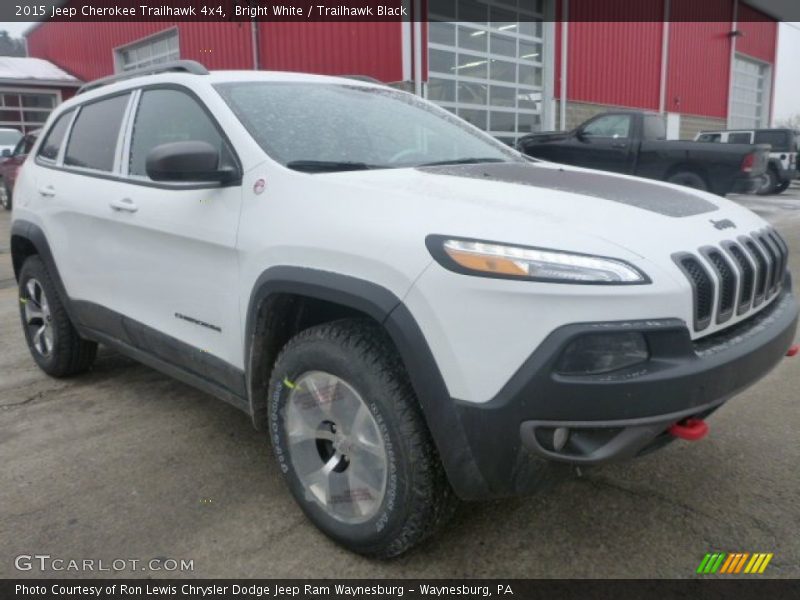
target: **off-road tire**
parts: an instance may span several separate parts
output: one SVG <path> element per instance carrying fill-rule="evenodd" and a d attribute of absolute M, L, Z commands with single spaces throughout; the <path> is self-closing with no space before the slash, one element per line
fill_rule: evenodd
<path fill-rule="evenodd" d="M 779 184 L 777 175 L 774 169 L 768 167 L 763 176 L 763 182 L 756 190 L 756 195 L 769 195 L 775 193 L 776 188 Z"/>
<path fill-rule="evenodd" d="M 34 255 L 26 259 L 20 272 L 19 281 L 19 305 L 22 324 L 28 346 L 32 356 L 40 368 L 47 374 L 57 378 L 71 376 L 87 371 L 96 359 L 97 343 L 81 337 L 71 322 L 62 301 L 46 267 L 39 256 Z M 25 305 L 28 300 L 28 282 L 33 279 L 39 283 L 46 297 L 49 308 L 53 338 L 52 351 L 46 356 L 36 349 L 33 342 L 33 334 L 26 320 Z"/>
<path fill-rule="evenodd" d="M 347 319 L 316 326 L 301 332 L 286 344 L 275 363 L 269 386 L 269 433 L 278 463 L 292 494 L 308 518 L 325 534 L 351 551 L 374 558 L 390 558 L 407 551 L 433 534 L 452 516 L 458 501 L 448 482 L 437 451 L 402 363 L 394 347 L 382 328 L 368 320 Z M 382 502 L 374 517 L 364 523 L 346 524 L 336 520 L 309 496 L 294 469 L 285 427 L 287 401 L 296 377 L 312 371 L 323 371 L 343 380 L 363 398 L 384 439 L 389 473 Z"/>
<path fill-rule="evenodd" d="M 786 191 L 789 187 L 791 183 L 790 179 L 785 181 L 778 183 L 773 192 L 775 194 L 780 194 Z"/>

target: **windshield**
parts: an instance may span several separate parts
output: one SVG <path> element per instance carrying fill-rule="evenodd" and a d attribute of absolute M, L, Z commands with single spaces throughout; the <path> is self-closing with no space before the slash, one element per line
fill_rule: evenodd
<path fill-rule="evenodd" d="M 409 94 L 386 88 L 310 83 L 266 82 L 219 83 L 216 88 L 257 143 L 274 159 L 291 168 L 311 172 L 380 168 L 391 168 L 466 162 L 525 162 L 516 153 L 444 110 Z"/>
<path fill-rule="evenodd" d="M 12 146 L 16 145 L 19 140 L 22 136 L 21 132 L 14 130 L 0 130 L 0 145 L 7 146 Z"/>

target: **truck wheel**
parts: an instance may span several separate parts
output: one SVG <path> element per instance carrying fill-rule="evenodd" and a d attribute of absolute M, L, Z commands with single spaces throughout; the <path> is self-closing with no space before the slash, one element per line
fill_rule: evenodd
<path fill-rule="evenodd" d="M 787 190 L 789 188 L 791 181 L 789 180 L 785 180 L 787 181 L 780 182 L 775 188 L 773 192 L 775 194 L 780 194 Z"/>
<path fill-rule="evenodd" d="M 297 335 L 284 347 L 274 367 L 269 387 L 269 429 L 274 451 L 291 493 L 308 518 L 327 535 L 350 550 L 370 557 L 387 558 L 399 555 L 427 538 L 446 522 L 457 504 L 401 361 L 382 329 L 366 320 L 343 320 L 310 328 Z"/>
<path fill-rule="evenodd" d="M 670 176 L 667 180 L 667 182 L 692 188 L 703 191 L 707 191 L 708 188 L 704 179 L 699 175 L 691 171 L 679 171 Z"/>
<path fill-rule="evenodd" d="M 21 321 L 29 349 L 35 361 L 44 372 L 54 377 L 64 377 L 80 373 L 89 369 L 96 356 L 97 344 L 82 338 L 71 323 L 57 291 L 44 264 L 38 256 L 31 256 L 24 262 L 19 279 L 19 300 Z"/>
<path fill-rule="evenodd" d="M 763 175 L 760 185 L 756 188 L 756 194 L 761 195 L 768 195 L 774 193 L 775 190 L 778 184 L 778 180 L 777 175 L 773 169 L 769 168 Z"/>
<path fill-rule="evenodd" d="M 10 211 L 12 208 L 12 197 L 11 192 L 6 182 L 4 180 L 0 186 L 0 204 L 5 210 Z"/>

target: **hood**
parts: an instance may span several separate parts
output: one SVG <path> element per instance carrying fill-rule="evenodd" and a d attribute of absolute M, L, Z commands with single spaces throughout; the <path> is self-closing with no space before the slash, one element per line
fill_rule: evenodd
<path fill-rule="evenodd" d="M 407 210 L 419 214 L 418 226 L 423 234 L 440 234 L 634 259 L 638 258 L 657 263 L 674 271 L 671 255 L 677 252 L 696 252 L 699 247 L 734 238 L 767 226 L 763 220 L 750 211 L 722 198 L 687 188 L 639 178 L 542 162 L 532 163 L 493 163 L 337 173 L 329 177 L 356 187 L 387 213 L 404 211 L 400 219 L 407 220 Z"/>

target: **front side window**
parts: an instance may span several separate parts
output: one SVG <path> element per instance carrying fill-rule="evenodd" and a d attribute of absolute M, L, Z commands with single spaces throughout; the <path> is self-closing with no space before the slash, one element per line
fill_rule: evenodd
<path fill-rule="evenodd" d="M 109 172 L 113 170 L 116 147 L 122 120 L 130 94 L 123 94 L 87 104 L 81 107 L 72 130 L 67 146 L 64 162 L 65 166 L 71 166 Z"/>
<path fill-rule="evenodd" d="M 630 133 L 631 119 L 631 115 L 608 115 L 597 119 L 591 122 L 584 128 L 582 134 L 588 137 L 609 138 L 619 139 L 617 138 L 628 138 Z"/>
<path fill-rule="evenodd" d="M 442 109 L 411 95 L 387 88 L 332 84 L 269 82 L 236 82 L 216 85 L 216 88 L 258 144 L 274 159 L 290 168 L 306 171 L 331 171 L 364 168 L 395 168 L 459 162 L 493 162 L 522 161 L 517 154 Z"/>
<path fill-rule="evenodd" d="M 20 156 L 27 155 L 30 151 L 37 138 L 37 136 L 33 134 L 26 134 L 18 143 L 13 152 L 13 156 Z"/>
<path fill-rule="evenodd" d="M 57 157 L 67 129 L 71 120 L 74 110 L 69 110 L 58 117 L 46 135 L 39 149 L 38 156 L 48 161 L 55 161 Z"/>
<path fill-rule="evenodd" d="M 206 141 L 220 153 L 220 168 L 234 166 L 233 158 L 222 136 L 208 115 L 195 99 L 184 92 L 172 89 L 150 89 L 143 92 L 138 107 L 132 134 L 129 168 L 129 175 L 146 177 L 146 158 L 150 151 L 157 146 L 168 143 L 182 141 Z"/>

